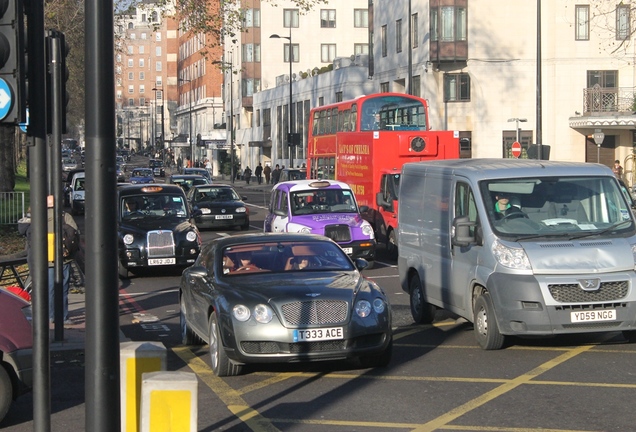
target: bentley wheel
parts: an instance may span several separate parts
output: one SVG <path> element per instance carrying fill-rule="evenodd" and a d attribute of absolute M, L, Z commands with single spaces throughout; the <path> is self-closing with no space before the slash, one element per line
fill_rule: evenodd
<path fill-rule="evenodd" d="M 209 320 L 209 351 L 212 369 L 215 374 L 220 377 L 231 376 L 235 376 L 241 373 L 242 366 L 234 364 L 227 356 L 222 344 L 220 329 L 216 313 L 212 313 Z"/>

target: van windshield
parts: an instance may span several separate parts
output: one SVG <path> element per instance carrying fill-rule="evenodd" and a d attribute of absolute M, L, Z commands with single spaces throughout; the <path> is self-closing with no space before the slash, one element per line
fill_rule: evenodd
<path fill-rule="evenodd" d="M 615 178 L 607 176 L 598 177 L 547 177 L 486 180 L 479 184 L 490 224 L 494 232 L 504 237 L 545 236 L 560 235 L 567 236 L 604 234 L 610 228 L 618 233 L 632 235 L 634 230 L 632 211 L 619 187 Z"/>

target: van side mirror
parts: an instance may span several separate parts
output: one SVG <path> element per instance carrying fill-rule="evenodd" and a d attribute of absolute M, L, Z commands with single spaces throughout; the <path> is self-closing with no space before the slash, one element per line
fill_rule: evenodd
<path fill-rule="evenodd" d="M 384 207 L 386 211 L 393 211 L 393 199 L 389 197 L 389 200 L 385 200 L 383 192 L 378 192 L 376 195 L 376 204 L 380 207 Z"/>
<path fill-rule="evenodd" d="M 465 247 L 477 242 L 475 236 L 470 234 L 470 229 L 476 227 L 477 223 L 470 220 L 468 216 L 461 216 L 457 217 L 453 220 L 451 241 L 453 246 Z"/>

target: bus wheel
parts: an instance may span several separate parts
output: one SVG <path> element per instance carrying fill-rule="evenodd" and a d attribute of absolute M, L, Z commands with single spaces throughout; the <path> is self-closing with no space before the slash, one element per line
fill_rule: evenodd
<path fill-rule="evenodd" d="M 474 331 L 476 339 L 481 348 L 485 350 L 497 350 L 503 347 L 505 340 L 505 336 L 500 333 L 494 313 L 494 308 L 489 293 L 485 292 L 476 299 L 474 306 Z"/>
<path fill-rule="evenodd" d="M 419 277 L 415 276 L 411 280 L 409 285 L 411 314 L 415 323 L 420 324 L 429 324 L 433 322 L 435 316 L 436 308 L 435 306 L 428 303 L 424 300 L 424 292 Z"/>
<path fill-rule="evenodd" d="M 390 258 L 390 259 L 397 260 L 398 256 L 398 249 L 397 240 L 395 232 L 395 230 L 391 230 L 387 238 L 386 247 L 387 252 Z"/>

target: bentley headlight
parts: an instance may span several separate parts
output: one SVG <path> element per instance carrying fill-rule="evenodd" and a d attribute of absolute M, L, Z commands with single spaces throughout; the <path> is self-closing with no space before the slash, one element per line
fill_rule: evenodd
<path fill-rule="evenodd" d="M 247 321 L 250 317 L 250 309 L 243 305 L 235 305 L 232 311 L 235 318 L 239 321 L 243 322 Z"/>
<path fill-rule="evenodd" d="M 373 302 L 373 308 L 376 313 L 379 314 L 383 313 L 385 309 L 385 303 L 383 299 L 379 298 L 375 298 Z"/>
<path fill-rule="evenodd" d="M 355 311 L 359 317 L 364 318 L 370 315 L 371 311 L 371 305 L 369 301 L 365 300 L 360 300 L 356 302 L 355 307 Z"/>
<path fill-rule="evenodd" d="M 126 234 L 125 236 L 124 234 L 123 240 L 124 244 L 128 245 L 132 244 L 134 240 L 134 236 L 131 234 Z"/>
<path fill-rule="evenodd" d="M 193 231 L 189 231 L 186 235 L 186 239 L 191 242 L 194 242 L 197 238 L 197 234 Z"/>
<path fill-rule="evenodd" d="M 254 317 L 256 321 L 263 324 L 267 324 L 271 321 L 273 317 L 273 313 L 272 309 L 268 306 L 264 304 L 257 304 L 254 309 Z"/>
<path fill-rule="evenodd" d="M 516 248 L 504 245 L 499 240 L 493 241 L 492 251 L 498 263 L 507 268 L 519 270 L 531 270 L 531 266 L 527 255 L 523 248 Z"/>

